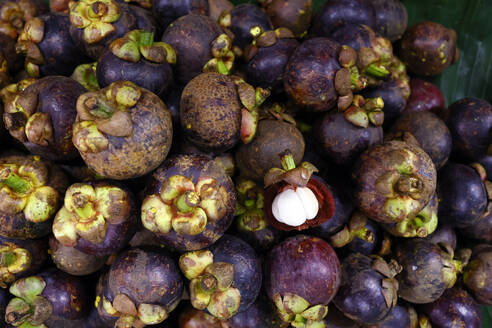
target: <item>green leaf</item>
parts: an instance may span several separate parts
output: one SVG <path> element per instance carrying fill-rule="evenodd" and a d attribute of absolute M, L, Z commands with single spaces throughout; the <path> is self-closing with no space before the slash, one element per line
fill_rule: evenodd
<path fill-rule="evenodd" d="M 492 306 L 488 306 L 490 307 L 482 307 L 482 327 L 492 327 Z"/>

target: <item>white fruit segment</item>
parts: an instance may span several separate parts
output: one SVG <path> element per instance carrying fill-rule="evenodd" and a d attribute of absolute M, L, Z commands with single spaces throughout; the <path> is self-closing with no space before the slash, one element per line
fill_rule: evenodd
<path fill-rule="evenodd" d="M 315 218 L 318 212 L 319 208 L 318 200 L 312 191 L 306 187 L 297 187 L 296 190 L 292 189 L 287 189 L 276 196 L 272 204 L 272 213 L 276 220 L 290 226 L 299 226 L 308 220 Z"/>

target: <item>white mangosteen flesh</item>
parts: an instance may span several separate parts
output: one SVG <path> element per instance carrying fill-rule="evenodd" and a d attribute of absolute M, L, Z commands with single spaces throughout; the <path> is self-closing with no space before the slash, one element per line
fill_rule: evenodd
<path fill-rule="evenodd" d="M 276 220 L 290 226 L 300 226 L 308 220 L 316 218 L 319 208 L 319 204 L 317 199 L 313 192 L 307 187 L 298 187 L 295 189 L 287 189 L 278 194 L 275 198 L 272 204 L 272 213 Z"/>

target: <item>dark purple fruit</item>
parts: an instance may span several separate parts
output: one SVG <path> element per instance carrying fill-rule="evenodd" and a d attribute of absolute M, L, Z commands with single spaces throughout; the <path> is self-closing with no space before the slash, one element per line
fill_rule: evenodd
<path fill-rule="evenodd" d="M 295 36 L 300 38 L 306 35 L 310 26 L 313 12 L 313 0 L 259 0 L 275 28 L 283 27 L 287 28 L 293 32 Z"/>
<path fill-rule="evenodd" d="M 455 230 L 452 226 L 443 224 L 440 224 L 436 230 L 431 234 L 424 238 L 424 240 L 428 241 L 435 244 L 445 243 L 451 247 L 452 249 L 456 249 L 457 242 L 457 238 Z"/>
<path fill-rule="evenodd" d="M 327 315 L 324 319 L 324 323 L 326 326 L 326 328 L 358 328 L 359 324 L 345 316 L 336 306 L 332 306 L 329 310 Z"/>
<path fill-rule="evenodd" d="M 35 274 L 40 271 L 45 262 L 46 263 L 48 247 L 46 238 L 40 239 L 30 239 L 24 240 L 12 239 L 4 237 L 0 237 L 0 287 L 6 288 L 17 279 Z"/>
<path fill-rule="evenodd" d="M 343 249 L 344 254 L 356 253 L 360 253 L 368 256 L 372 254 L 377 254 L 380 250 L 382 245 L 383 239 L 383 231 L 380 226 L 375 222 L 368 219 L 362 229 L 360 227 L 357 231 L 359 232 L 358 235 L 355 235 L 352 241 L 350 241 Z"/>
<path fill-rule="evenodd" d="M 474 161 L 478 160 L 487 154 L 489 146 L 492 141 L 491 135 L 489 133 L 492 128 L 492 107 L 486 100 L 475 98 L 464 98 L 454 103 L 449 106 L 449 118 L 447 123 L 453 139 L 453 154 L 464 161 Z"/>
<path fill-rule="evenodd" d="M 132 326 L 140 327 L 162 323 L 176 307 L 182 298 L 184 290 L 183 279 L 175 262 L 167 253 L 134 248 L 120 254 L 113 263 L 107 275 L 101 276 L 96 297 L 96 306 L 102 319 L 110 326 L 119 327 Z"/>
<path fill-rule="evenodd" d="M 436 115 L 429 111 L 421 111 L 417 112 L 410 112 L 400 116 L 396 122 L 392 126 L 388 134 L 384 135 L 388 140 L 392 139 L 402 133 L 407 132 L 414 136 L 422 148 L 430 157 L 435 165 L 436 169 L 440 169 L 447 161 L 451 153 L 452 143 L 451 133 L 443 121 Z"/>
<path fill-rule="evenodd" d="M 396 306 L 391 309 L 386 317 L 381 321 L 375 324 L 367 326 L 367 328 L 412 328 L 416 327 L 417 314 L 413 308 L 409 305 L 406 306 L 397 304 Z"/>
<path fill-rule="evenodd" d="M 155 17 L 161 29 L 165 29 L 173 22 L 177 19 L 183 16 L 190 14 L 207 16 L 209 12 L 209 1 L 205 0 L 152 0 L 152 10 Z"/>
<path fill-rule="evenodd" d="M 482 244 L 474 247 L 472 255 L 467 265 L 464 269 L 463 276 L 463 282 L 467 289 L 479 303 L 486 305 L 492 305 L 492 246 L 487 244 Z"/>
<path fill-rule="evenodd" d="M 62 203 L 61 201 L 68 184 L 65 174 L 60 169 L 49 162 L 41 160 L 38 156 L 27 156 L 13 155 L 0 158 L 0 213 L 0 235 L 10 238 L 19 239 L 31 239 L 43 237 L 51 233 L 52 219 Z"/>
<path fill-rule="evenodd" d="M 97 75 L 98 85 L 102 88 L 106 87 L 112 83 L 120 80 L 124 80 L 132 82 L 139 86 L 148 90 L 161 97 L 164 96 L 166 91 L 173 81 L 173 73 L 171 65 L 176 62 L 176 52 L 168 45 L 161 42 L 154 42 L 152 33 L 141 30 L 135 30 L 126 34 L 123 38 L 117 39 L 111 43 L 107 51 L 99 58 L 97 66 Z"/>
<path fill-rule="evenodd" d="M 8 70 L 4 71 L 7 72 L 11 75 L 15 75 L 22 67 L 23 57 L 17 54 L 15 46 L 17 40 L 5 34 L 0 32 L 0 44 L 2 44 L 0 51 L 0 59 L 5 60 L 6 68 Z M 3 76 L 1 81 L 5 82 L 5 76 Z M 2 71 L 4 69 L 2 66 Z M 1 26 L 0 29 L 1 32 Z"/>
<path fill-rule="evenodd" d="M 180 311 L 179 318 L 179 328 L 223 328 L 220 320 L 213 316 L 203 311 L 197 310 L 190 306 L 189 306 L 184 309 Z"/>
<path fill-rule="evenodd" d="M 328 304 L 338 291 L 342 277 L 340 263 L 332 247 L 320 238 L 303 235 L 288 238 L 270 251 L 265 261 L 265 288 L 269 298 L 274 302 L 282 320 L 295 325 L 299 322 L 307 322 L 315 323 L 323 320 L 328 311 Z"/>
<path fill-rule="evenodd" d="M 432 302 L 438 299 L 446 289 L 452 287 L 456 281 L 457 275 L 461 266 L 461 262 L 453 259 L 453 252 L 452 248 L 445 246 L 437 245 L 425 240 L 417 239 L 413 239 L 398 243 L 394 252 L 394 256 L 402 267 L 402 272 L 397 277 L 399 284 L 399 290 L 398 295 L 405 300 L 413 303 L 420 304 Z"/>
<path fill-rule="evenodd" d="M 419 311 L 424 313 L 430 321 L 433 327 L 438 328 L 458 328 L 462 327 L 471 328 L 478 328 L 482 327 L 482 323 L 481 310 L 479 306 L 471 296 L 465 291 L 457 287 L 446 290 L 440 298 L 432 303 L 426 304 L 420 307 L 419 306 Z"/>
<path fill-rule="evenodd" d="M 15 85 L 10 85 L 2 90 L 2 98 L 5 104 L 4 122 L 11 135 L 19 141 L 32 153 L 51 160 L 69 160 L 78 158 L 78 153 L 71 140 L 72 130 L 76 115 L 76 104 L 78 97 L 86 91 L 84 87 L 71 78 L 60 76 L 48 76 L 34 82 L 33 80 L 24 80 Z"/>
<path fill-rule="evenodd" d="M 459 52 L 456 43 L 456 33 L 453 29 L 448 29 L 438 23 L 427 21 L 415 24 L 407 29 L 401 40 L 399 48 L 399 56 L 405 64 L 410 72 L 420 76 L 435 76 L 440 74 L 449 66 L 457 61 L 459 57 Z"/>
<path fill-rule="evenodd" d="M 267 299 L 266 295 L 261 294 L 253 304 L 245 311 L 237 314 L 225 322 L 222 322 L 222 328 L 258 328 L 262 327 L 275 328 L 286 328 L 288 324 L 282 321 L 279 317 L 273 304 Z M 208 328 L 207 326 L 202 328 Z M 189 328 L 193 327 L 185 327 Z"/>
<path fill-rule="evenodd" d="M 375 14 L 375 24 L 373 28 L 375 32 L 393 42 L 401 38 L 407 28 L 408 22 L 408 14 L 405 6 L 401 0 L 370 0 Z"/>
<path fill-rule="evenodd" d="M 465 236 L 473 239 L 478 240 L 484 243 L 492 243 L 492 212 L 490 212 L 490 208 L 488 206 L 488 213 L 482 217 L 472 225 L 469 226 L 463 229 L 460 229 L 460 233 L 461 233 Z"/>
<path fill-rule="evenodd" d="M 64 13 L 48 13 L 32 19 L 28 21 L 18 39 L 16 46 L 17 52 L 22 53 L 26 55 L 25 68 L 29 75 L 33 77 L 56 75 L 70 76 L 77 65 L 90 61 L 74 44 L 69 32 L 70 24 L 70 20 L 68 15 Z"/>
<path fill-rule="evenodd" d="M 448 224 L 456 227 L 463 228 L 475 224 L 485 212 L 488 201 L 486 190 L 483 182 L 479 174 L 472 167 L 461 164 L 450 162 L 439 171 L 437 189 L 437 193 L 440 201 L 438 215 L 442 223 Z"/>
<path fill-rule="evenodd" d="M 430 158 L 421 148 L 409 143 L 395 140 L 371 147 L 360 156 L 352 171 L 352 178 L 355 185 L 355 203 L 366 216 L 376 221 L 388 223 L 396 223 L 406 220 L 411 220 L 421 211 L 430 200 L 435 191 L 437 175 L 435 167 Z"/>
<path fill-rule="evenodd" d="M 5 321 L 9 324 L 16 326 L 24 325 L 28 327 L 33 326 L 44 325 L 51 328 L 76 327 L 81 327 L 89 310 L 88 302 L 88 298 L 86 294 L 87 289 L 80 280 L 56 269 L 49 269 L 38 274 L 38 275 L 20 279 L 11 286 L 10 291 L 16 298 L 11 299 L 6 309 Z"/>
<path fill-rule="evenodd" d="M 78 98 L 77 105 L 77 118 L 73 130 L 73 143 L 88 166 L 103 177 L 120 180 L 140 177 L 150 172 L 160 165 L 166 157 L 171 147 L 172 129 L 171 114 L 159 97 L 147 90 L 127 81 L 118 81 L 99 91 L 85 93 Z"/>
<path fill-rule="evenodd" d="M 158 235 L 161 241 L 168 246 L 183 251 L 189 251 L 202 249 L 209 246 L 218 240 L 230 226 L 233 220 L 236 201 L 233 182 L 223 169 L 214 161 L 202 155 L 177 155 L 166 160 L 162 166 L 156 170 L 148 184 L 141 210 L 141 216 L 144 227 Z"/>
<path fill-rule="evenodd" d="M 412 78 L 410 81 L 411 94 L 407 101 L 405 112 L 431 111 L 439 116 L 443 119 L 442 114 L 446 109 L 446 105 L 444 97 L 440 89 L 435 85 L 430 82 L 420 79 L 416 78 Z"/>
<path fill-rule="evenodd" d="M 209 249 L 190 252 L 184 254 L 180 257 L 179 264 L 181 271 L 190 281 L 189 287 L 191 304 L 197 309 L 206 311 L 220 320 L 228 320 L 237 313 L 246 311 L 255 301 L 260 291 L 262 276 L 260 261 L 253 249 L 246 243 L 240 239 L 231 235 L 224 235 L 218 242 L 212 245 Z"/>

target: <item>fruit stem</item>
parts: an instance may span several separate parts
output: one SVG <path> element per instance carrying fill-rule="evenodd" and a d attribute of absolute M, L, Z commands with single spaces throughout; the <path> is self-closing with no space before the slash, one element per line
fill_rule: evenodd
<path fill-rule="evenodd" d="M 153 44 L 154 40 L 154 34 L 153 32 L 149 32 L 145 31 L 141 33 L 140 45 L 145 46 L 149 46 Z"/>
<path fill-rule="evenodd" d="M 281 160 L 282 166 L 285 171 L 288 171 L 293 169 L 296 168 L 295 162 L 292 154 L 288 151 L 282 155 Z"/>
<path fill-rule="evenodd" d="M 226 66 L 224 62 L 222 60 L 218 60 L 217 65 L 217 69 L 218 73 L 222 74 L 223 75 L 229 75 L 230 71 L 229 70 Z"/>
<path fill-rule="evenodd" d="M 4 252 L 0 252 L 0 267 L 7 267 L 14 263 L 16 259 L 16 255 L 13 252 L 9 251 L 2 251 Z"/>
<path fill-rule="evenodd" d="M 198 195 L 196 195 L 196 193 L 192 191 L 188 191 L 180 196 L 177 200 L 176 203 L 176 208 L 177 206 L 179 212 L 186 213 L 190 212 L 191 211 L 198 205 L 199 201 Z"/>
<path fill-rule="evenodd" d="M 365 71 L 366 73 L 375 77 L 377 77 L 382 78 L 387 76 L 390 72 L 385 68 L 381 66 L 379 66 L 373 63 L 368 66 Z"/>
<path fill-rule="evenodd" d="M 27 180 L 22 178 L 13 172 L 7 167 L 2 167 L 4 168 L 0 168 L 0 183 L 5 185 L 9 187 L 13 192 L 20 194 L 24 194 L 28 192 L 31 188 L 31 184 Z"/>
<path fill-rule="evenodd" d="M 367 242 L 372 243 L 374 242 L 374 236 L 373 232 L 366 228 L 367 227 L 363 227 L 359 229 L 355 231 L 354 230 L 354 235 L 360 239 L 361 239 Z"/>

